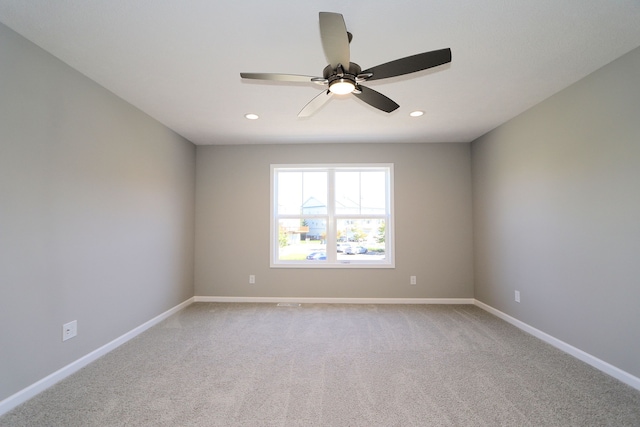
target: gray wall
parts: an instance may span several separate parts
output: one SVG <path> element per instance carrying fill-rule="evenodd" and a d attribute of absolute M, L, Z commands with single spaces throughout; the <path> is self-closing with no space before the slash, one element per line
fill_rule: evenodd
<path fill-rule="evenodd" d="M 193 145 L 0 24 L 0 401 L 193 296 L 195 149 Z M 78 336 L 63 343 L 61 339 L 62 323 L 78 320 Z"/>
<path fill-rule="evenodd" d="M 640 378 L 640 49 L 636 49 L 476 141 L 472 145 L 472 165 L 475 248 L 475 291 L 477 299 Z M 521 304 L 514 303 L 514 290 L 521 291 Z"/>
<path fill-rule="evenodd" d="M 470 160 L 470 146 L 466 144 L 327 144 L 321 145 L 223 146 L 197 146 L 196 258 L 195 295 L 202 296 L 328 297 L 369 298 L 473 298 Z M 355 162 L 395 163 L 395 197 L 396 269 L 269 269 L 270 163 L 351 163 Z M 250 273 L 256 275 L 256 285 L 247 284 Z M 418 285 L 409 285 L 410 275 L 417 275 Z"/>

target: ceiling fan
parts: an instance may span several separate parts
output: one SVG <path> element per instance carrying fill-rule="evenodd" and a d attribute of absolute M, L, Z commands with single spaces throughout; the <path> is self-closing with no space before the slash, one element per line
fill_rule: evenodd
<path fill-rule="evenodd" d="M 241 78 L 287 82 L 310 82 L 329 87 L 310 101 L 299 113 L 297 117 L 306 117 L 310 116 L 329 100 L 333 94 L 340 95 L 353 94 L 366 103 L 389 114 L 400 106 L 389 98 L 382 94 L 361 84 L 363 82 L 376 80 L 403 75 L 427 69 L 451 62 L 451 52 L 449 48 L 422 53 L 388 62 L 362 71 L 359 65 L 350 61 L 350 51 L 349 44 L 352 39 L 352 34 L 348 32 L 342 15 L 338 13 L 326 12 L 319 12 L 319 19 L 321 39 L 325 55 L 329 62 L 323 72 L 323 77 L 317 77 L 301 75 L 269 73 L 240 73 Z"/>

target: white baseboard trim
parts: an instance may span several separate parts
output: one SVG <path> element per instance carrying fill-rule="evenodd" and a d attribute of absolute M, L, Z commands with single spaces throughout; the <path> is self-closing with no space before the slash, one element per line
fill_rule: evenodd
<path fill-rule="evenodd" d="M 276 304 L 281 302 L 286 303 L 331 304 L 474 304 L 476 299 L 470 298 L 335 298 L 313 297 L 240 297 L 218 296 L 194 296 L 194 302 L 229 302 L 252 303 L 272 303 Z"/>
<path fill-rule="evenodd" d="M 552 336 L 529 325 L 498 310 L 480 301 L 475 300 L 475 305 L 515 326 L 524 331 L 536 337 L 582 361 L 607 374 L 640 391 L 640 378 L 637 377 L 571 345 Z"/>
<path fill-rule="evenodd" d="M 58 370 L 44 378 L 1 401 L 0 402 L 0 416 L 28 400 L 58 382 L 76 372 L 82 368 L 123 344 L 175 313 L 183 309 L 194 302 L 193 297 L 159 315 L 99 348 Z"/>

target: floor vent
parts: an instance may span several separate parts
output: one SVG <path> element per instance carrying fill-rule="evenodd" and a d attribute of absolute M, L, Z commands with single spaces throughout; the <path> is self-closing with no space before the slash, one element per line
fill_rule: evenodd
<path fill-rule="evenodd" d="M 299 307 L 302 305 L 299 303 L 278 303 L 277 306 L 280 307 Z"/>

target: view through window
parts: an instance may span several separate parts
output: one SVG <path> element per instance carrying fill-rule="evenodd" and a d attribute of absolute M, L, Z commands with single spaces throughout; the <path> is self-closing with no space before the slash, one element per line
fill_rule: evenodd
<path fill-rule="evenodd" d="M 361 164 L 355 165 L 271 165 L 272 198 L 271 267 L 393 267 L 392 190 L 393 169 L 391 164 Z"/>

